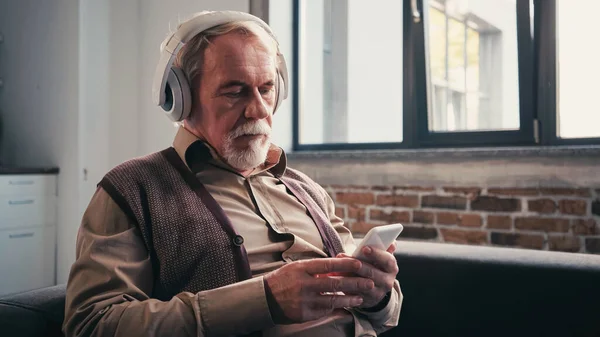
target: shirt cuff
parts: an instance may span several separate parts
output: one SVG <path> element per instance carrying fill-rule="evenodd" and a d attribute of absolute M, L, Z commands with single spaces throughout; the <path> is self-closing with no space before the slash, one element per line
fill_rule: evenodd
<path fill-rule="evenodd" d="M 263 277 L 261 276 L 226 286 L 198 293 L 199 304 L 204 327 L 208 334 L 225 335 L 237 335 L 246 334 L 273 326 L 274 324 L 270 313 L 265 291 Z"/>

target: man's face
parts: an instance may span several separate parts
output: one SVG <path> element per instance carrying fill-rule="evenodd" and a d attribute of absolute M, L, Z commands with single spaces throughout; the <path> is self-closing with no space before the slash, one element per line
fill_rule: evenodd
<path fill-rule="evenodd" d="M 276 99 L 275 85 L 276 77 L 276 68 L 273 54 L 268 45 L 256 37 L 241 35 L 235 31 L 215 38 L 205 51 L 203 64 L 195 95 L 194 109 L 189 124 L 196 133 L 203 137 L 230 165 L 241 171 L 250 170 L 264 162 L 270 143 L 270 134 L 272 122 L 272 114 Z"/>

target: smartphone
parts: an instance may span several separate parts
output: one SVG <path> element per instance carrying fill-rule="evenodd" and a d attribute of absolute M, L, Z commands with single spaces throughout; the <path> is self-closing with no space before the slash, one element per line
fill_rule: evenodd
<path fill-rule="evenodd" d="M 391 225 L 386 225 L 374 227 L 370 230 L 362 240 L 359 245 L 355 250 L 352 255 L 355 258 L 360 259 L 364 258 L 362 250 L 365 246 L 369 246 L 380 249 L 385 250 L 393 243 L 403 230 L 403 224 L 389 224 Z"/>

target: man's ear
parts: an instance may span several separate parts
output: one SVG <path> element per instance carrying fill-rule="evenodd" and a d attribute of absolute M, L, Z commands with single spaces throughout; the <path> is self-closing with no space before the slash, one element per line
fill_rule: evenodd
<path fill-rule="evenodd" d="M 189 116 L 186 118 L 187 122 L 193 125 L 197 124 L 197 120 L 201 117 L 201 111 L 199 102 L 198 95 L 192 95 L 193 99 L 192 105 Z"/>
<path fill-rule="evenodd" d="M 190 114 L 190 116 L 182 121 L 182 124 L 187 130 L 192 131 L 196 128 L 193 126 L 195 125 L 194 121 L 192 119 L 193 117 L 191 116 L 195 115 L 194 111 L 193 110 Z"/>

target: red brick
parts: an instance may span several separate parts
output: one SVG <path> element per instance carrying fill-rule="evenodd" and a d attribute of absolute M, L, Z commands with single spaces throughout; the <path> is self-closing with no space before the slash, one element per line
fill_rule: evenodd
<path fill-rule="evenodd" d="M 550 214 L 555 212 L 557 207 L 556 202 L 550 199 L 537 199 L 533 200 L 529 200 L 528 203 L 528 210 L 532 212 L 542 213 L 546 214 Z"/>
<path fill-rule="evenodd" d="M 580 251 L 581 246 L 580 239 L 572 236 L 563 235 L 561 236 L 548 236 L 548 246 L 549 250 L 555 251 L 576 252 Z"/>
<path fill-rule="evenodd" d="M 422 211 L 414 210 L 413 213 L 412 223 L 433 224 L 434 222 L 435 215 L 434 213 Z"/>
<path fill-rule="evenodd" d="M 393 186 L 394 190 L 414 191 L 434 191 L 435 189 L 434 187 L 428 186 Z"/>
<path fill-rule="evenodd" d="M 375 199 L 373 193 L 348 192 L 339 192 L 336 196 L 336 201 L 343 204 L 354 205 L 358 204 L 361 205 L 370 205 L 374 203 Z"/>
<path fill-rule="evenodd" d="M 586 251 L 589 253 L 600 254 L 600 238 L 586 238 L 585 241 Z"/>
<path fill-rule="evenodd" d="M 366 210 L 362 207 L 348 206 L 348 215 L 347 215 L 349 219 L 354 219 L 358 221 L 364 221 L 365 219 Z"/>
<path fill-rule="evenodd" d="M 392 206 L 403 207 L 414 208 L 418 207 L 418 196 L 414 195 L 378 195 L 376 203 L 379 206 Z"/>
<path fill-rule="evenodd" d="M 591 195 L 590 191 L 589 189 L 579 188 L 541 188 L 540 191 L 542 194 L 549 195 L 576 196 L 585 197 L 590 197 Z"/>
<path fill-rule="evenodd" d="M 477 211 L 500 212 L 516 212 L 521 210 L 521 204 L 520 200 L 512 198 L 502 198 L 486 196 L 481 196 L 471 202 L 471 209 Z"/>
<path fill-rule="evenodd" d="M 459 214 L 455 213 L 447 212 L 439 212 L 441 213 L 437 213 L 437 222 L 438 224 L 449 225 L 453 225 L 458 224 L 460 219 Z"/>
<path fill-rule="evenodd" d="M 367 233 L 370 229 L 377 226 L 381 226 L 381 224 L 376 224 L 359 221 L 360 222 L 353 223 L 351 227 L 352 233 L 355 234 L 363 235 Z"/>
<path fill-rule="evenodd" d="M 370 220 L 375 220 L 384 221 L 390 223 L 410 223 L 410 211 L 397 211 L 387 212 L 380 210 L 375 209 L 371 209 L 369 212 L 370 216 Z"/>
<path fill-rule="evenodd" d="M 463 195 L 467 197 L 467 199 L 472 200 L 476 199 L 481 193 L 481 188 L 475 187 L 444 187 L 445 192 L 454 194 Z"/>
<path fill-rule="evenodd" d="M 345 218 L 345 209 L 342 207 L 336 207 L 335 210 L 335 214 L 339 217 L 343 219 Z"/>
<path fill-rule="evenodd" d="M 510 216 L 501 216 L 489 215 L 487 218 L 487 228 L 492 229 L 511 229 L 512 225 L 512 220 Z"/>
<path fill-rule="evenodd" d="M 481 227 L 482 225 L 482 218 L 480 215 L 476 214 L 461 214 L 460 217 L 459 226 L 468 227 Z"/>
<path fill-rule="evenodd" d="M 429 227 L 405 226 L 403 232 L 401 233 L 399 238 L 427 240 L 437 239 L 438 235 L 437 228 Z"/>
<path fill-rule="evenodd" d="M 517 218 L 515 221 L 515 228 L 519 230 L 545 231 L 546 232 L 568 232 L 569 228 L 569 219 L 545 218 L 532 217 L 530 218 Z"/>
<path fill-rule="evenodd" d="M 560 212 L 564 214 L 577 215 L 587 215 L 587 200 L 560 200 L 559 205 Z"/>
<path fill-rule="evenodd" d="M 579 235 L 596 235 L 600 234 L 600 229 L 597 225 L 596 221 L 593 219 L 576 219 L 572 221 L 572 230 L 574 234 Z"/>
<path fill-rule="evenodd" d="M 459 196 L 446 196 L 428 195 L 422 197 L 422 207 L 434 208 L 453 209 L 462 210 L 466 209 L 467 198 Z"/>
<path fill-rule="evenodd" d="M 540 191 L 536 188 L 491 188 L 489 189 L 488 190 L 488 194 L 502 195 L 515 196 L 529 196 L 538 195 Z"/>
<path fill-rule="evenodd" d="M 542 249 L 544 245 L 544 237 L 541 235 L 529 234 L 525 234 L 503 233 L 491 232 L 491 243 L 495 245 L 517 247 L 533 249 Z"/>
<path fill-rule="evenodd" d="M 457 229 L 441 228 L 440 231 L 445 242 L 448 242 L 462 244 L 487 244 L 487 232 L 483 231 L 472 231 Z"/>

